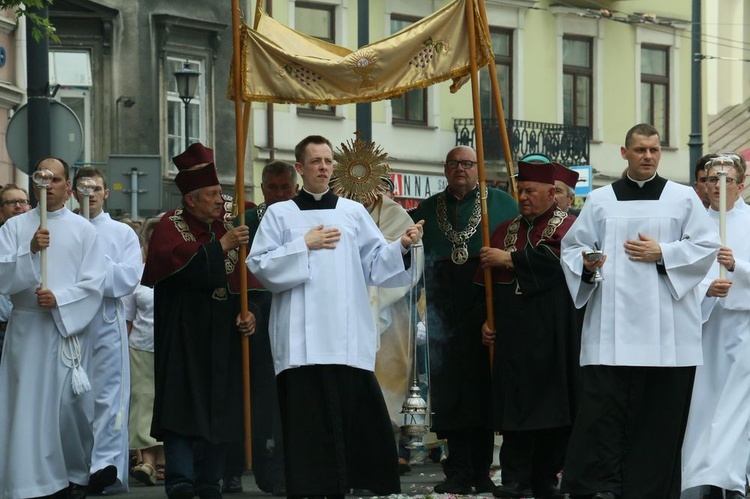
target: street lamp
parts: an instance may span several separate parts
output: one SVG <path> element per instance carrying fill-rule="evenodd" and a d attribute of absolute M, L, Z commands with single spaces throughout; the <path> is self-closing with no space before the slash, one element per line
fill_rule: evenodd
<path fill-rule="evenodd" d="M 178 93 L 180 98 L 184 104 L 185 124 L 185 150 L 189 145 L 189 124 L 188 105 L 195 95 L 197 88 L 199 77 L 201 73 L 191 68 L 188 61 L 185 62 L 182 68 L 174 72 Z"/>

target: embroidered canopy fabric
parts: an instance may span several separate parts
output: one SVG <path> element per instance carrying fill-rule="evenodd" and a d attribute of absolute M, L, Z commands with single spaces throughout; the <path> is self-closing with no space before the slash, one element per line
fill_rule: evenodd
<path fill-rule="evenodd" d="M 466 11 L 466 0 L 456 0 L 440 10 L 387 38 L 353 51 L 303 34 L 281 24 L 263 13 L 256 30 L 243 25 L 241 36 L 241 69 L 243 77 L 243 101 L 332 105 L 381 100 L 396 97 L 411 89 L 422 88 L 453 78 L 451 91 L 455 93 L 467 79 L 470 71 L 470 55 Z M 477 8 L 474 3 L 474 17 L 476 37 L 477 65 L 484 68 L 493 58 Z M 230 83 L 229 98 L 234 100 L 234 92 Z"/>

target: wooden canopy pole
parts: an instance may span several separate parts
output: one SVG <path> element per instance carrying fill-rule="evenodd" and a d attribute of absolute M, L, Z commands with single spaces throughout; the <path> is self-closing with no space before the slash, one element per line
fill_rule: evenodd
<path fill-rule="evenodd" d="M 487 204 L 487 194 L 485 176 L 483 138 L 480 105 L 479 99 L 478 68 L 476 53 L 476 29 L 474 17 L 475 0 L 467 0 L 466 5 L 467 26 L 469 39 L 471 82 L 474 122 L 475 141 L 478 164 L 479 195 L 481 200 L 481 214 L 482 242 L 483 246 L 490 246 L 490 241 L 488 211 Z M 494 331 L 493 293 L 490 267 L 485 267 L 484 272 L 484 279 L 487 316 L 487 326 Z M 494 349 L 490 345 L 490 365 L 492 366 L 494 358 Z"/>
<path fill-rule="evenodd" d="M 233 78 L 236 136 L 236 161 L 235 200 L 239 225 L 245 225 L 244 165 L 247 131 L 243 118 L 242 105 L 243 87 L 241 67 L 240 38 L 240 13 L 239 0 L 232 0 L 233 56 Z M 245 459 L 248 469 L 252 469 L 251 393 L 249 336 L 242 335 L 242 358 L 244 413 L 244 449 Z M 240 285 L 240 297 L 241 317 L 248 316 L 247 275 L 246 264 L 247 246 L 242 244 L 239 249 Z"/>
<path fill-rule="evenodd" d="M 510 193 L 518 202 L 518 195 L 512 153 L 510 146 L 506 123 L 498 81 L 496 68 L 494 61 L 490 61 L 489 68 L 490 78 L 492 89 L 492 97 L 498 119 L 500 130 L 500 136 L 503 148 L 504 156 L 507 166 L 507 171 L 510 189 Z M 478 3 L 478 7 L 484 30 L 486 39 L 491 41 L 491 36 L 489 28 L 484 0 L 476 0 Z"/>

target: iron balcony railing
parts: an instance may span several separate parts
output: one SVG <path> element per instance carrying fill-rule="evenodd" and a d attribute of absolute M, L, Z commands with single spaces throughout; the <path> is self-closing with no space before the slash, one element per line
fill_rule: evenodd
<path fill-rule="evenodd" d="M 518 120 L 506 120 L 506 124 L 514 162 L 529 153 L 543 153 L 555 161 L 567 166 L 589 165 L 589 128 L 584 126 L 578 126 Z M 498 123 L 497 119 L 482 119 L 482 130 L 485 159 L 489 161 L 504 160 L 504 156 Z M 475 126 L 474 119 L 460 118 L 454 118 L 454 128 L 456 135 L 456 145 L 463 145 L 475 147 Z"/>

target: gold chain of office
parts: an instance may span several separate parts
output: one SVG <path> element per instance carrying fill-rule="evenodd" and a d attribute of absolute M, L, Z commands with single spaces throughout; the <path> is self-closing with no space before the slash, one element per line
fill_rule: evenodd
<path fill-rule="evenodd" d="M 453 228 L 447 217 L 447 211 L 446 192 L 443 192 L 438 196 L 436 213 L 438 226 L 453 246 L 451 254 L 451 260 L 458 265 L 462 265 L 468 260 L 469 256 L 468 248 L 467 244 L 470 238 L 476 233 L 478 226 L 481 221 L 481 202 L 479 192 L 477 194 L 472 212 L 466 227 L 462 230 L 458 231 Z M 485 186 L 485 195 L 486 197 L 487 191 Z"/>
<path fill-rule="evenodd" d="M 258 205 L 257 206 L 257 217 L 259 222 L 261 221 L 267 209 L 268 205 L 264 202 L 263 202 Z"/>
<path fill-rule="evenodd" d="M 550 238 L 569 214 L 556 208 L 553 214 L 542 234 L 540 241 Z M 509 226 L 506 236 L 504 240 L 505 251 L 512 252 L 516 251 L 515 245 L 518 238 L 518 229 L 519 229 L 522 216 L 518 215 Z"/>

